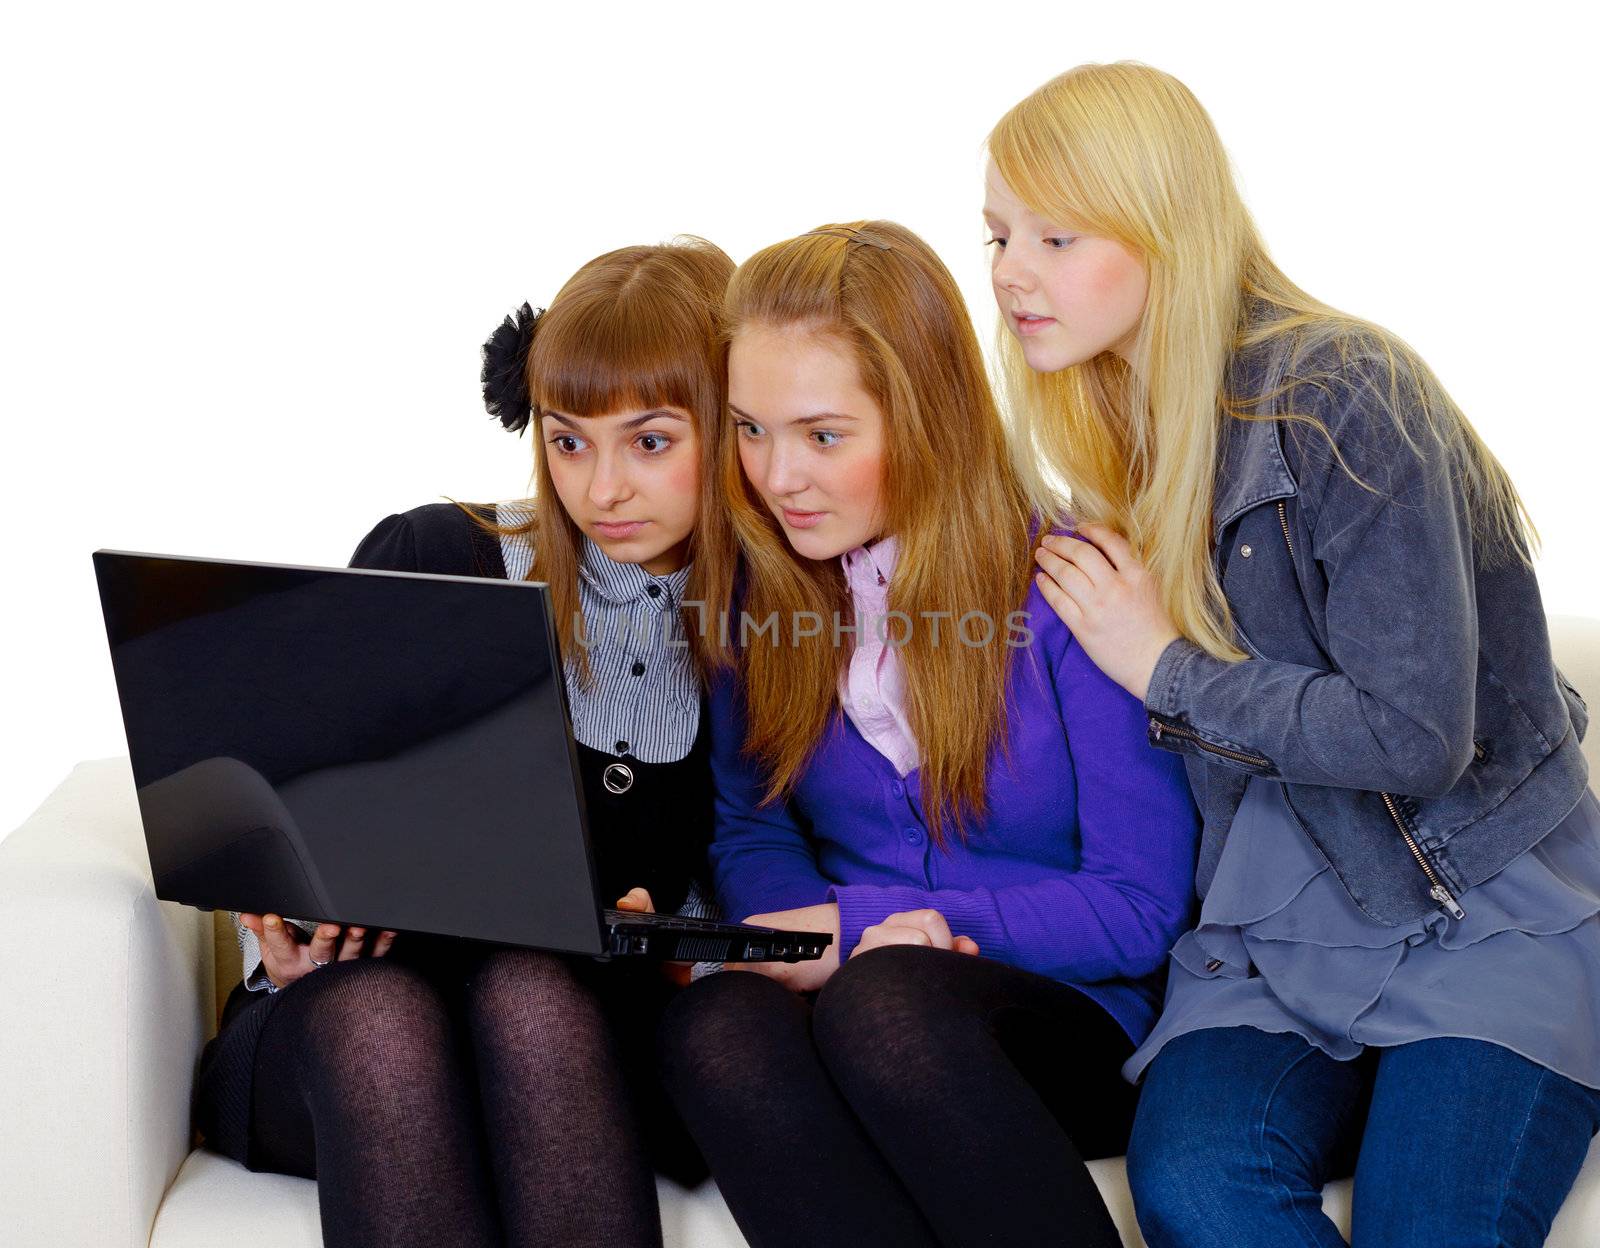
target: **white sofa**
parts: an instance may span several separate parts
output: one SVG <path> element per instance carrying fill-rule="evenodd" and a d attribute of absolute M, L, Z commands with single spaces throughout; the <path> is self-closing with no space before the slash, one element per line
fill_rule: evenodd
<path fill-rule="evenodd" d="M 79 765 L 31 818 L 0 845 L 0 1244 L 7 1248 L 209 1248 L 241 1243 L 270 1243 L 276 1248 L 315 1248 L 322 1244 L 313 1182 L 250 1172 L 215 1155 L 193 1149 L 189 1121 L 190 1092 L 200 1048 L 214 1028 L 218 997 L 239 973 L 231 929 L 220 930 L 211 916 L 154 898 L 127 760 L 105 760 Z M 688 1192 L 663 1179 L 659 1186 L 668 1248 L 740 1248 L 745 1244 L 712 1182 Z M 1600 1243 L 1600 1146 L 1597 1142 L 1551 1234 L 1549 1248 L 1583 1248 Z M 1600 707 L 1600 620 L 1553 619 L 1556 658 L 1567 676 Z M 1141 1246 L 1120 1159 L 1092 1165 L 1127 1246 Z M 1324 1203 L 1348 1234 L 1349 1182 L 1330 1184 Z M 1585 742 L 1591 768 L 1600 776 L 1599 728 Z"/>

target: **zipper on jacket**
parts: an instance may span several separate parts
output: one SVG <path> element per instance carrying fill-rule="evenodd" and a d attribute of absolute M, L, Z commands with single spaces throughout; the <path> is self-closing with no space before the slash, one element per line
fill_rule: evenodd
<path fill-rule="evenodd" d="M 1430 883 L 1429 895 L 1445 912 L 1458 921 L 1465 917 L 1465 912 L 1453 894 L 1443 882 L 1425 856 L 1404 821 L 1392 796 L 1386 792 L 1379 792 L 1391 817 L 1414 858 Z"/>
<path fill-rule="evenodd" d="M 1458 921 L 1465 917 L 1464 910 L 1423 853 L 1403 819 L 1393 797 L 1387 792 L 1379 793 L 1396 827 L 1413 857 L 1429 882 L 1428 894 L 1442 910 Z M 1285 503 L 1280 500 L 1275 504 L 1288 553 L 1293 557 L 1293 545 L 1287 520 Z M 1474 753 L 1481 762 L 1485 752 L 1478 742 L 1474 740 Z"/>
<path fill-rule="evenodd" d="M 1270 767 L 1270 760 L 1212 744 L 1190 730 L 1164 723 L 1155 717 L 1150 717 L 1150 730 L 1158 742 L 1163 734 L 1168 734 L 1193 743 L 1205 750 L 1245 764 L 1261 767 Z"/>

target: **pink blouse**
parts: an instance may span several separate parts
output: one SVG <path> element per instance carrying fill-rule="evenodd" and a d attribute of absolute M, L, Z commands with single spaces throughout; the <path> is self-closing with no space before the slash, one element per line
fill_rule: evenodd
<path fill-rule="evenodd" d="M 842 708 L 863 738 L 891 762 L 902 778 L 919 765 L 920 753 L 906 716 L 903 670 L 894 641 L 905 638 L 905 620 L 888 620 L 888 587 L 897 559 L 897 540 L 892 535 L 845 553 L 841 560 L 854 602 L 859 633 L 848 669 L 840 676 L 839 695 Z"/>

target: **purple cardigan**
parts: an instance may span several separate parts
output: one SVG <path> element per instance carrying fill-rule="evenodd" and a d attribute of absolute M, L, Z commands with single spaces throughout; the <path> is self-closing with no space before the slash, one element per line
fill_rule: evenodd
<path fill-rule="evenodd" d="M 987 818 L 943 852 L 931 845 L 915 770 L 902 780 L 841 712 L 835 718 L 787 802 L 761 805 L 762 770 L 742 753 L 746 719 L 736 677 L 718 678 L 711 692 L 712 765 L 717 793 L 711 863 L 723 912 L 735 918 L 836 900 L 841 914 L 840 958 L 848 958 L 865 928 L 898 911 L 933 907 L 946 917 L 954 934 L 972 936 L 985 956 L 1073 984 L 1108 1010 L 1137 1045 L 1155 1022 L 1166 954 L 1191 921 L 1198 818 L 1180 758 L 1147 745 L 1144 707 L 1094 666 L 1034 584 L 1024 605 L 1035 639 L 1012 653 L 1007 692 L 1012 704 L 1010 766 L 997 749 L 989 767 Z"/>

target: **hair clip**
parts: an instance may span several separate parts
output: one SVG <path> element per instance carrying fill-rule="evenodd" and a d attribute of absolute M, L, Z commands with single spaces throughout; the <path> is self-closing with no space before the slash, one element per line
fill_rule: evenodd
<path fill-rule="evenodd" d="M 846 241 L 869 246 L 885 251 L 895 250 L 890 244 L 866 235 L 860 231 L 850 230 L 844 227 L 812 229 L 801 236 L 825 236 L 842 238 Z"/>

